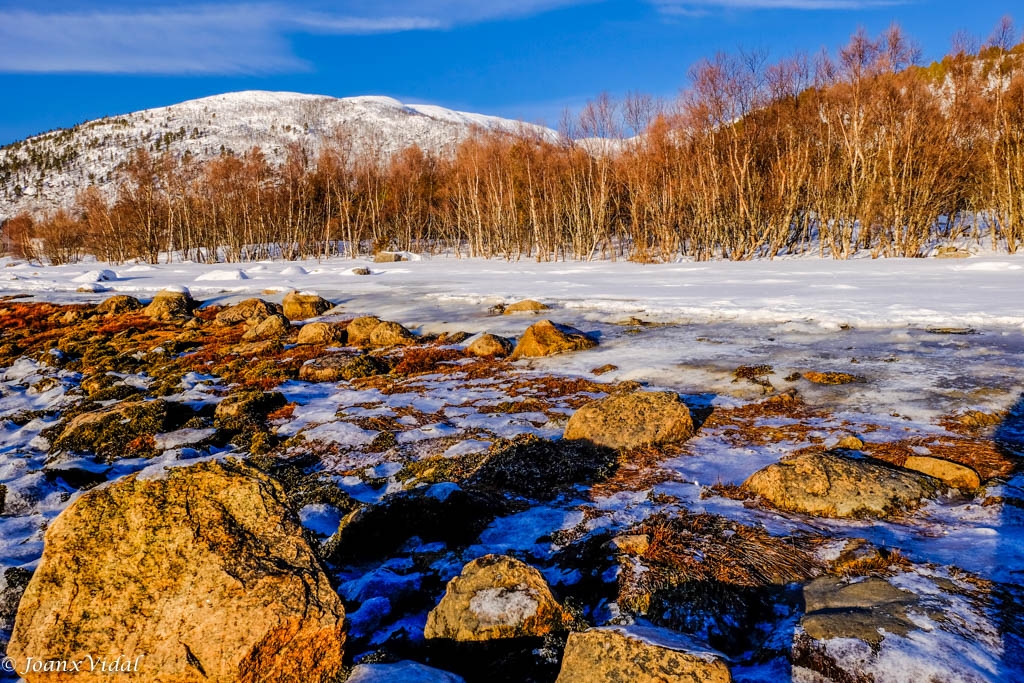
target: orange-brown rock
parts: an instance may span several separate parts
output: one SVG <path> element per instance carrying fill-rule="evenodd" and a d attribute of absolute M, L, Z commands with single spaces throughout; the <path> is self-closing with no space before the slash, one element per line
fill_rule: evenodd
<path fill-rule="evenodd" d="M 233 325 L 241 323 L 254 327 L 271 315 L 284 313 L 282 306 L 256 298 L 250 298 L 222 310 L 216 316 L 217 322 L 228 325 Z"/>
<path fill-rule="evenodd" d="M 512 351 L 514 347 L 512 341 L 504 337 L 487 333 L 480 336 L 467 347 L 467 351 L 472 354 L 479 357 L 504 357 L 509 355 Z"/>
<path fill-rule="evenodd" d="M 586 439 L 598 445 L 610 448 L 628 448 L 646 445 L 656 445 L 683 442 L 694 434 L 694 427 L 689 409 L 674 392 L 658 392 L 637 391 L 627 394 L 615 395 L 586 404 L 574 413 L 567 424 L 564 439 Z"/>
<path fill-rule="evenodd" d="M 292 291 L 285 296 L 282 303 L 283 313 L 289 320 L 304 320 L 322 315 L 334 306 L 329 302 L 315 293 Z"/>
<path fill-rule="evenodd" d="M 526 357 L 542 357 L 570 351 L 575 351 L 589 349 L 597 346 L 597 342 L 571 326 L 556 324 L 549 320 L 541 320 L 528 328 L 521 337 L 511 356 L 513 360 Z"/>
<path fill-rule="evenodd" d="M 255 469 L 236 464 L 207 463 L 170 470 L 157 477 L 130 476 L 108 487 L 87 492 L 63 512 L 47 529 L 43 556 L 21 600 L 8 652 L 21 671 L 28 657 L 68 660 L 117 655 L 139 664 L 137 671 L 120 673 L 113 677 L 120 681 L 171 683 L 282 681 L 292 683 L 328 683 L 341 675 L 344 640 L 344 608 L 305 540 L 282 486 Z M 28 683 L 110 681 L 111 673 L 88 671 L 28 674 Z"/>
<path fill-rule="evenodd" d="M 348 344 L 355 346 L 363 346 L 368 344 L 372 331 L 383 321 L 374 316 L 363 316 L 354 319 L 348 325 L 346 329 Z"/>
<path fill-rule="evenodd" d="M 506 306 L 502 312 L 506 315 L 529 312 L 534 313 L 550 310 L 549 306 L 535 300 L 527 299 Z"/>
<path fill-rule="evenodd" d="M 304 324 L 299 332 L 297 342 L 298 344 L 307 345 L 329 345 L 342 343 L 345 338 L 345 329 L 331 323 L 317 322 Z"/>

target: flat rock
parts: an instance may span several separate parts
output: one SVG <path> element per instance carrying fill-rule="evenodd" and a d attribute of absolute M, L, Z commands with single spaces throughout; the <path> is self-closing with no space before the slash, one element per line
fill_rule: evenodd
<path fill-rule="evenodd" d="M 554 323 L 549 320 L 542 320 L 528 327 L 521 337 L 511 356 L 513 360 L 526 357 L 542 357 L 570 351 L 586 350 L 597 346 L 597 342 L 573 327 Z"/>
<path fill-rule="evenodd" d="M 540 637 L 552 632 L 566 631 L 573 619 L 553 597 L 545 580 L 538 570 L 512 557 L 500 555 L 487 555 L 467 564 L 460 575 L 449 582 L 444 596 L 438 605 L 429 613 L 424 634 L 427 639 L 447 639 L 462 642 L 473 642 L 522 637 Z"/>
<path fill-rule="evenodd" d="M 808 635 L 817 640 L 836 638 L 854 638 L 876 645 L 884 638 L 883 632 L 904 635 L 919 627 L 907 616 L 906 608 L 917 603 L 919 598 L 913 593 L 897 588 L 882 578 L 869 577 L 855 582 L 834 577 L 822 577 L 811 582 L 803 588 L 805 614 L 801 621 L 801 626 Z"/>
<path fill-rule="evenodd" d="M 159 477 L 130 476 L 106 487 L 84 493 L 52 522 L 46 533 L 43 556 L 21 599 L 8 654 L 22 666 L 28 656 L 70 660 L 115 652 L 130 661 L 140 656 L 138 672 L 117 674 L 118 680 L 176 682 L 274 681 L 328 683 L 340 676 L 345 638 L 343 605 L 306 542 L 298 519 L 288 508 L 288 497 L 279 484 L 251 467 L 213 462 L 169 470 Z M 97 672 L 29 675 L 27 681 L 110 681 L 111 673 Z"/>
<path fill-rule="evenodd" d="M 756 472 L 744 482 L 743 488 L 758 495 L 776 508 L 823 517 L 867 517 L 886 518 L 898 512 L 918 507 L 922 499 L 936 491 L 937 483 L 934 479 L 880 464 L 861 458 L 851 458 L 833 453 L 807 453 L 780 461 Z"/>
<path fill-rule="evenodd" d="M 557 683 L 590 683 L 598 681 L 618 681 L 634 683 L 663 683 L 669 681 L 683 683 L 728 683 L 733 679 L 723 656 L 681 634 L 662 628 L 638 626 L 615 626 L 590 629 L 581 633 L 570 633 Z"/>
<path fill-rule="evenodd" d="M 978 473 L 968 467 L 950 461 L 928 456 L 916 456 L 908 456 L 902 466 L 906 469 L 919 472 L 939 480 L 952 487 L 966 491 L 974 491 L 981 487 L 981 482 Z"/>
<path fill-rule="evenodd" d="M 674 392 L 657 392 L 637 391 L 628 394 L 611 396 L 585 405 L 575 412 L 568 422 L 564 435 L 564 439 L 585 439 L 599 445 L 611 448 L 625 448 L 683 442 L 693 436 L 694 428 L 689 409 Z"/>

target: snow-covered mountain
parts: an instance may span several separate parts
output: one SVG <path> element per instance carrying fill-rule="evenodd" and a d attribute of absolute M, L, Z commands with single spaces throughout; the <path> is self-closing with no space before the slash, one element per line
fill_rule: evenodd
<path fill-rule="evenodd" d="M 72 203 L 77 191 L 91 184 L 110 190 L 115 170 L 134 148 L 142 147 L 157 153 L 167 150 L 176 155 L 190 154 L 202 160 L 216 156 L 226 149 L 239 154 L 258 145 L 272 162 L 282 160 L 289 145 L 298 142 L 315 150 L 326 136 L 343 129 L 357 147 L 387 156 L 415 144 L 426 151 L 443 153 L 470 134 L 474 127 L 514 131 L 524 127 L 550 139 L 557 137 L 553 130 L 502 118 L 454 111 L 431 105 L 407 105 L 388 97 L 362 97 L 342 98 L 282 92 L 248 91 L 219 95 L 84 123 L 72 128 L 53 131 L 0 148 L 0 221 L 24 210 L 46 210 Z"/>

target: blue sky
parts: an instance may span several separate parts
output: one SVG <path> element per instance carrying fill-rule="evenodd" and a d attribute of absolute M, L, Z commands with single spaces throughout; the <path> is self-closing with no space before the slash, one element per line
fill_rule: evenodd
<path fill-rule="evenodd" d="M 0 144 L 85 120 L 241 89 L 287 90 L 341 96 L 373 94 L 556 125 L 563 108 L 575 109 L 602 90 L 618 95 L 634 90 L 671 98 L 685 85 L 687 68 L 700 58 L 739 47 L 768 49 L 773 56 L 840 46 L 859 25 L 876 34 L 896 20 L 922 45 L 925 62 L 944 54 L 955 31 L 963 29 L 985 38 L 1002 15 L 1015 13 L 1024 22 L 1024 5 L 1018 0 L 414 0 L 354 0 L 339 2 L 154 0 L 150 2 L 55 0 L 31 3 L 0 0 Z"/>

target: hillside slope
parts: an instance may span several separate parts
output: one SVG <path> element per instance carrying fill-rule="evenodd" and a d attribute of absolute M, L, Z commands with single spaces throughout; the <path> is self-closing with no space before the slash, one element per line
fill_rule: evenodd
<path fill-rule="evenodd" d="M 340 98 L 284 92 L 247 91 L 219 95 L 114 117 L 105 118 L 35 136 L 0 149 L 0 221 L 25 210 L 46 210 L 71 204 L 77 191 L 91 184 L 110 190 L 116 169 L 133 149 L 143 147 L 157 154 L 167 150 L 178 156 L 188 153 L 200 159 L 212 158 L 225 150 L 240 153 L 258 145 L 273 162 L 283 159 L 290 144 L 299 143 L 314 149 L 330 134 L 341 129 L 351 136 L 357 148 L 377 151 L 385 157 L 415 144 L 426 151 L 442 153 L 470 134 L 474 127 L 515 131 L 525 125 L 550 139 L 557 135 L 552 130 L 497 117 L 454 111 L 431 105 L 407 105 L 387 97 Z"/>

